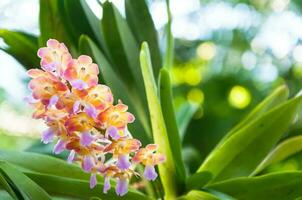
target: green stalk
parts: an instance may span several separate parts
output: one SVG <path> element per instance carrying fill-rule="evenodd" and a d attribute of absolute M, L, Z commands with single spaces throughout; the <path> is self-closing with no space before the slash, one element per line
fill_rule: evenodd
<path fill-rule="evenodd" d="M 158 166 L 159 170 L 160 178 L 164 189 L 165 195 L 165 200 L 172 200 L 176 199 L 177 194 L 176 171 L 172 152 L 171 152 L 169 140 L 165 123 L 159 99 L 157 95 L 157 90 L 153 74 L 152 67 L 148 45 L 146 42 L 143 42 L 140 54 L 140 60 L 142 73 L 148 102 L 148 106 L 150 114 L 152 128 L 154 141 L 159 147 L 157 152 L 162 153 L 166 155 L 166 161 Z"/>
<path fill-rule="evenodd" d="M 168 21 L 166 27 L 166 52 L 164 60 L 164 67 L 168 68 L 166 69 L 171 69 L 172 65 L 173 65 L 174 49 L 174 41 L 171 28 L 172 22 L 172 16 L 171 14 L 169 0 L 166 0 L 166 9 L 168 17 Z"/>

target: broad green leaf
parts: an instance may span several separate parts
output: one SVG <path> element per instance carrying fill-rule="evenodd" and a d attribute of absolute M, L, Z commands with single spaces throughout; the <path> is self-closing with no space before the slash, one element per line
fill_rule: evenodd
<path fill-rule="evenodd" d="M 14 185 L 20 192 L 23 198 L 27 200 L 33 199 L 50 200 L 51 198 L 45 191 L 29 178 L 21 172 L 14 167 L 14 166 L 3 161 L 1 161 L 0 164 L 0 169 L 1 173 L 5 175 L 6 179 L 9 180 L 10 184 Z"/>
<path fill-rule="evenodd" d="M 231 196 L 239 200 L 287 200 L 294 199 L 302 195 L 302 172 L 285 172 L 283 173 L 277 173 L 269 174 L 257 177 L 241 178 L 237 178 L 214 184 L 209 186 L 209 188 L 222 192 Z"/>
<path fill-rule="evenodd" d="M 166 127 L 159 99 L 157 95 L 157 90 L 155 81 L 153 75 L 148 44 L 144 42 L 141 49 L 140 56 L 141 67 L 146 91 L 151 122 L 154 141 L 159 147 L 158 152 L 165 154 L 167 159 L 164 163 L 159 165 L 159 169 L 161 181 L 163 185 L 165 194 L 165 198 L 169 200 L 175 199 L 177 193 L 176 172 L 176 168 L 173 155 L 171 151 L 169 138 L 168 136 Z"/>
<path fill-rule="evenodd" d="M 302 136 L 295 136 L 297 137 L 293 137 L 286 140 L 281 143 L 268 155 L 267 156 L 255 170 L 251 175 L 252 176 L 256 175 L 257 174 L 267 167 L 272 164 L 274 164 L 285 159 L 286 158 L 300 151 L 302 151 Z"/>
<path fill-rule="evenodd" d="M 178 123 L 179 132 L 181 140 L 181 142 L 184 138 L 186 130 L 191 120 L 198 109 L 199 107 L 197 104 L 189 102 L 186 102 L 180 107 L 176 115 L 177 125 Z"/>
<path fill-rule="evenodd" d="M 20 196 L 20 194 L 14 186 L 8 182 L 7 178 L 5 178 L 5 176 L 2 172 L 0 168 L 0 186 L 8 193 L 10 198 L 13 199 L 18 199 L 18 196 Z M 1 198 L 2 200 L 2 197 Z"/>
<path fill-rule="evenodd" d="M 209 172 L 198 172 L 200 173 L 196 173 L 191 176 L 187 178 L 186 183 L 186 190 L 189 191 L 193 189 L 200 189 L 207 183 L 212 179 L 212 174 Z"/>
<path fill-rule="evenodd" d="M 73 37 L 75 43 L 77 42 L 82 34 L 89 36 L 92 40 L 97 42 L 101 47 L 103 51 L 105 50 L 104 41 L 101 31 L 99 27 L 100 21 L 95 15 L 92 11 L 87 4 L 85 0 L 63 0 L 64 2 L 64 9 L 66 17 L 65 22 L 67 22 L 70 28 L 68 31 Z"/>
<path fill-rule="evenodd" d="M 28 34 L 23 32 L 17 31 L 12 31 L 4 29 L 0 29 L 0 36 L 8 46 L 1 49 L 12 56 L 27 69 L 33 68 L 38 66 L 39 64 L 39 60 L 36 54 L 38 49 L 38 41 L 36 36 Z"/>
<path fill-rule="evenodd" d="M 114 69 L 122 80 L 129 84 L 140 93 L 141 97 L 145 97 L 145 96 L 142 84 L 142 78 L 141 71 L 139 65 L 139 48 L 131 31 L 125 19 L 121 15 L 115 6 L 111 2 L 107 1 L 103 4 L 103 16 L 101 25 L 103 30 L 104 37 L 110 56 L 112 63 L 114 63 L 113 69 Z"/>
<path fill-rule="evenodd" d="M 122 197 L 116 196 L 113 185 L 106 195 L 103 192 L 103 183 L 100 179 L 97 185 L 94 189 L 89 189 L 89 181 L 79 180 L 68 178 L 50 175 L 28 172 L 25 174 L 29 177 L 41 187 L 50 194 L 53 195 L 65 197 L 69 200 L 71 196 L 72 197 L 80 199 L 88 199 L 94 197 L 98 197 L 102 199 L 109 199 L 116 200 L 114 199 L 131 200 L 135 199 L 138 200 L 149 200 L 153 199 L 135 190 L 131 189 L 129 191 L 125 196 Z"/>
<path fill-rule="evenodd" d="M 156 78 L 158 77 L 159 71 L 162 66 L 161 60 L 161 56 L 158 42 L 157 33 L 157 32 L 150 13 L 149 12 L 148 7 L 145 0 L 126 0 L 125 3 L 126 19 L 132 31 L 135 36 L 138 43 L 139 44 L 140 44 L 144 41 L 146 41 L 149 45 L 151 57 L 152 64 L 153 68 L 153 72 Z"/>
<path fill-rule="evenodd" d="M 187 194 L 184 196 L 180 198 L 177 199 L 181 200 L 219 200 L 219 198 L 209 193 L 203 191 L 193 190 L 191 191 Z"/>
<path fill-rule="evenodd" d="M 75 52 L 75 43 L 72 43 L 72 39 L 68 33 L 67 35 L 67 30 L 71 29 L 70 28 L 70 27 L 65 25 L 68 23 L 64 20 L 66 20 L 66 16 L 61 13 L 65 10 L 61 8 L 60 9 L 60 4 L 63 4 L 64 1 L 58 0 L 40 0 L 39 22 L 40 28 L 40 35 L 39 42 L 40 46 L 45 46 L 47 40 L 51 38 L 59 40 L 60 42 L 64 42 L 71 50 L 73 52 Z"/>
<path fill-rule="evenodd" d="M 110 61 L 113 70 L 128 88 L 129 94 L 129 98 L 132 98 L 135 103 L 141 108 L 137 110 L 142 118 L 143 122 L 144 128 L 150 127 L 148 119 L 144 117 L 142 117 L 145 113 L 147 106 L 145 90 L 143 84 L 143 80 L 141 70 L 139 64 L 139 48 L 131 31 L 125 19 L 121 15 L 118 11 L 116 7 L 110 2 L 106 1 L 103 5 L 103 13 L 102 24 L 101 22 L 104 37 L 107 48 L 110 56 L 106 59 Z"/>
<path fill-rule="evenodd" d="M 245 126 L 258 118 L 268 111 L 286 101 L 288 97 L 289 93 L 289 91 L 286 85 L 282 85 L 276 89 L 268 96 L 253 109 L 245 118 L 227 133 L 217 146 L 221 145 L 223 142 L 239 130 Z"/>
<path fill-rule="evenodd" d="M 169 72 L 164 68 L 160 70 L 159 81 L 159 93 L 162 112 L 164 119 L 166 127 L 168 139 L 169 140 L 170 148 L 172 152 L 176 169 L 176 175 L 179 183 L 177 184 L 184 184 L 186 174 L 181 152 L 181 144 L 174 110 L 172 93 L 172 89 L 170 77 Z"/>
<path fill-rule="evenodd" d="M 89 180 L 89 174 L 84 173 L 81 168 L 75 165 L 71 164 L 69 164 L 65 161 L 50 156 L 34 153 L 22 152 L 8 151 L 0 150 L 0 160 L 2 160 L 13 164 L 19 167 L 33 171 L 46 174 L 50 174 L 64 177 L 68 177 L 76 179 L 80 179 Z"/>
<path fill-rule="evenodd" d="M 137 93 L 129 88 L 127 84 L 125 84 L 118 78 L 116 74 L 113 70 L 111 66 L 112 66 L 100 50 L 92 40 L 88 36 L 82 35 L 79 42 L 79 46 L 80 52 L 86 54 L 91 55 L 99 66 L 100 72 L 101 77 L 104 81 L 111 89 L 116 99 L 121 99 L 124 103 L 130 104 L 130 109 L 134 107 L 135 114 L 137 114 L 137 120 L 139 120 L 144 130 L 139 127 L 135 127 L 137 132 L 133 134 L 139 139 L 142 139 L 143 141 L 148 142 L 151 136 L 151 132 L 150 127 L 146 113 L 144 110 L 143 104 Z M 129 126 L 136 126 L 137 122 Z"/>
<path fill-rule="evenodd" d="M 3 200 L 12 200 L 17 199 L 12 197 L 11 197 L 9 193 L 5 190 L 0 190 L 0 199 Z"/>
<path fill-rule="evenodd" d="M 299 96 L 284 103 L 271 110 L 259 118 L 240 129 L 214 150 L 206 159 L 197 172 L 207 171 L 213 174 L 213 181 L 225 180 L 230 178 L 250 175 L 260 163 L 285 132 L 293 120 L 301 105 L 302 97 Z"/>

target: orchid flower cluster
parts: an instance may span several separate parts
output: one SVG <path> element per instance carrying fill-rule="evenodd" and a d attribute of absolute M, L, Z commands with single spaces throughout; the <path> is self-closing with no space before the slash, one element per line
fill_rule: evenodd
<path fill-rule="evenodd" d="M 117 182 L 115 190 L 117 194 L 121 196 L 127 193 L 130 179 L 133 176 L 140 176 L 135 170 L 136 164 L 142 164 L 145 168 L 143 176 L 148 180 L 155 180 L 157 176 L 155 165 L 159 164 L 165 161 L 165 155 L 156 152 L 157 148 L 157 144 L 149 144 L 145 148 L 141 148 L 141 143 L 138 139 L 133 138 L 127 128 L 128 124 L 133 122 L 136 118 L 128 111 L 128 106 L 124 104 L 119 100 L 117 104 L 114 104 L 114 98 L 109 87 L 98 83 L 98 76 L 99 72 L 98 65 L 94 63 L 90 57 L 85 55 L 80 55 L 77 59 L 73 59 L 65 45 L 54 39 L 47 40 L 47 47 L 43 47 L 39 49 L 37 54 L 41 59 L 41 68 L 44 70 L 36 69 L 32 69 L 28 71 L 28 75 L 32 78 L 28 85 L 33 94 L 27 100 L 34 108 L 33 118 L 39 119 L 43 119 L 48 127 L 42 134 L 42 142 L 46 144 L 55 140 L 57 141 L 52 152 L 58 154 L 65 150 L 69 150 L 68 163 L 78 162 L 84 171 L 91 174 L 90 181 L 90 188 L 94 188 L 97 183 L 97 174 L 104 176 L 104 185 L 103 192 L 106 193 L 111 188 L 110 179 L 116 179 Z"/>

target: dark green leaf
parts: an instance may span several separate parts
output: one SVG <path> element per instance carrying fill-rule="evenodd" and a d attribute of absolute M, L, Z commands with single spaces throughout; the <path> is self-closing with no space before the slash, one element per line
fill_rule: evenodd
<path fill-rule="evenodd" d="M 183 140 L 183 139 L 185 135 L 186 130 L 191 120 L 198 109 L 199 107 L 197 104 L 189 102 L 186 102 L 180 107 L 176 115 L 176 118 L 179 130 L 181 140 Z"/>
<path fill-rule="evenodd" d="M 144 88 L 142 84 L 142 76 L 141 71 L 139 65 L 139 48 L 131 31 L 125 19 L 121 15 L 118 11 L 116 7 L 110 2 L 106 1 L 103 5 L 103 13 L 102 24 L 103 32 L 105 40 L 110 56 L 112 63 L 114 63 L 113 68 L 122 80 L 126 83 L 131 85 L 132 89 L 139 93 L 141 98 L 145 98 Z"/>
<path fill-rule="evenodd" d="M 0 164 L 0 168 L 1 172 L 5 175 L 7 180 L 9 180 L 11 184 L 15 186 L 20 192 L 23 198 L 27 200 L 33 199 L 50 200 L 51 198 L 45 191 L 29 178 L 21 172 L 17 170 L 14 166 L 3 161 L 1 161 Z"/>
<path fill-rule="evenodd" d="M 60 5 L 64 3 L 64 1 L 58 0 L 40 0 L 40 7 L 39 18 L 40 30 L 41 36 L 40 34 L 39 42 L 40 46 L 45 46 L 47 40 L 51 38 L 53 38 L 65 43 L 71 50 L 73 52 L 75 52 L 75 43 L 72 43 L 72 39 L 70 35 L 66 33 L 70 28 L 67 24 L 66 20 L 66 16 L 64 14 L 64 9 L 60 8 Z"/>
<path fill-rule="evenodd" d="M 148 7 L 145 0 L 126 0 L 125 2 L 126 16 L 127 21 L 132 31 L 135 36 L 138 43 L 139 44 L 140 44 L 145 41 L 149 44 L 153 69 L 153 72 L 156 78 L 158 77 L 159 71 L 162 66 L 161 60 L 161 56 L 158 43 L 157 34 L 151 15 L 149 12 Z"/>
<path fill-rule="evenodd" d="M 180 191 L 183 187 L 184 182 L 185 178 L 185 170 L 182 157 L 181 154 L 181 144 L 178 131 L 174 109 L 173 103 L 172 90 L 171 82 L 169 74 L 169 72 L 164 68 L 160 70 L 159 81 L 159 91 L 161 107 L 166 127 L 169 141 L 171 150 L 173 155 L 174 161 L 176 168 L 177 177 L 178 181 L 179 189 Z"/>
<path fill-rule="evenodd" d="M 287 200 L 294 199 L 302 195 L 302 172 L 286 172 L 284 173 L 279 173 L 264 175 L 264 176 L 245 178 L 239 178 L 233 179 L 219 183 L 214 184 L 209 186 L 209 188 L 225 193 L 239 200 Z"/>
<path fill-rule="evenodd" d="M 75 44 L 79 39 L 82 34 L 89 36 L 92 40 L 97 42 L 101 47 L 103 51 L 105 50 L 104 41 L 102 34 L 100 30 L 100 21 L 95 15 L 92 11 L 87 4 L 85 0 L 63 0 L 64 2 L 64 9 L 66 18 L 65 21 L 69 25 L 65 24 L 65 25 L 70 27 L 68 31 L 73 37 Z"/>
<path fill-rule="evenodd" d="M 210 154 L 198 170 L 198 172 L 207 171 L 213 174 L 213 181 L 223 180 L 235 177 L 246 176 L 252 173 L 258 165 L 281 137 L 293 120 L 301 105 L 302 97 L 299 96 L 280 105 L 263 115 L 259 118 L 240 129 L 230 137 Z"/>
<path fill-rule="evenodd" d="M 37 56 L 38 44 L 38 40 L 36 36 L 28 34 L 23 32 L 17 31 L 11 31 L 3 29 L 0 29 L 0 36 L 8 46 L 7 48 L 3 48 L 2 50 L 3 50 L 12 56 L 19 62 L 27 69 L 36 68 L 39 64 L 39 60 Z"/>

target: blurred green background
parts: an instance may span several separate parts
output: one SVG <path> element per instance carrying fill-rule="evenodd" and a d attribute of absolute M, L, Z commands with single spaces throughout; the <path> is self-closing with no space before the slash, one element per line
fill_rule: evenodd
<path fill-rule="evenodd" d="M 199 106 L 185 132 L 183 142 L 183 154 L 190 172 L 194 172 L 205 157 L 229 129 L 233 126 L 261 100 L 279 85 L 286 83 L 290 89 L 291 96 L 299 91 L 302 84 L 302 0 L 245 0 L 240 1 L 232 0 L 226 1 L 188 0 L 184 1 L 176 0 L 171 0 L 170 5 L 173 19 L 172 30 L 174 38 L 175 51 L 172 73 L 175 109 L 179 112 L 186 112 L 185 101 L 191 101 Z M 31 119 L 31 110 L 22 99 L 30 93 L 26 87 L 28 81 L 23 66 L 3 51 L 0 51 L 0 138 L 0 148 L 36 151 L 49 153 L 51 147 L 39 144 L 39 135 L 45 127 L 42 122 Z M 0 0 L 0 37 L 5 29 L 22 31 L 34 35 L 39 35 L 39 0 Z M 157 32 L 161 51 L 165 50 L 165 27 L 167 20 L 165 2 L 160 0 L 147 1 Z M 287 169 L 302 169 L 302 154 L 298 154 L 268 169 L 273 171 Z M 96 0 L 87 0 L 88 4 L 97 17 L 102 18 L 102 9 Z M 123 0 L 112 1 L 124 17 L 125 14 Z M 288 134 L 301 134 L 299 124 L 291 128 Z M 7 44 L 0 38 L 0 47 L 6 50 Z"/>

